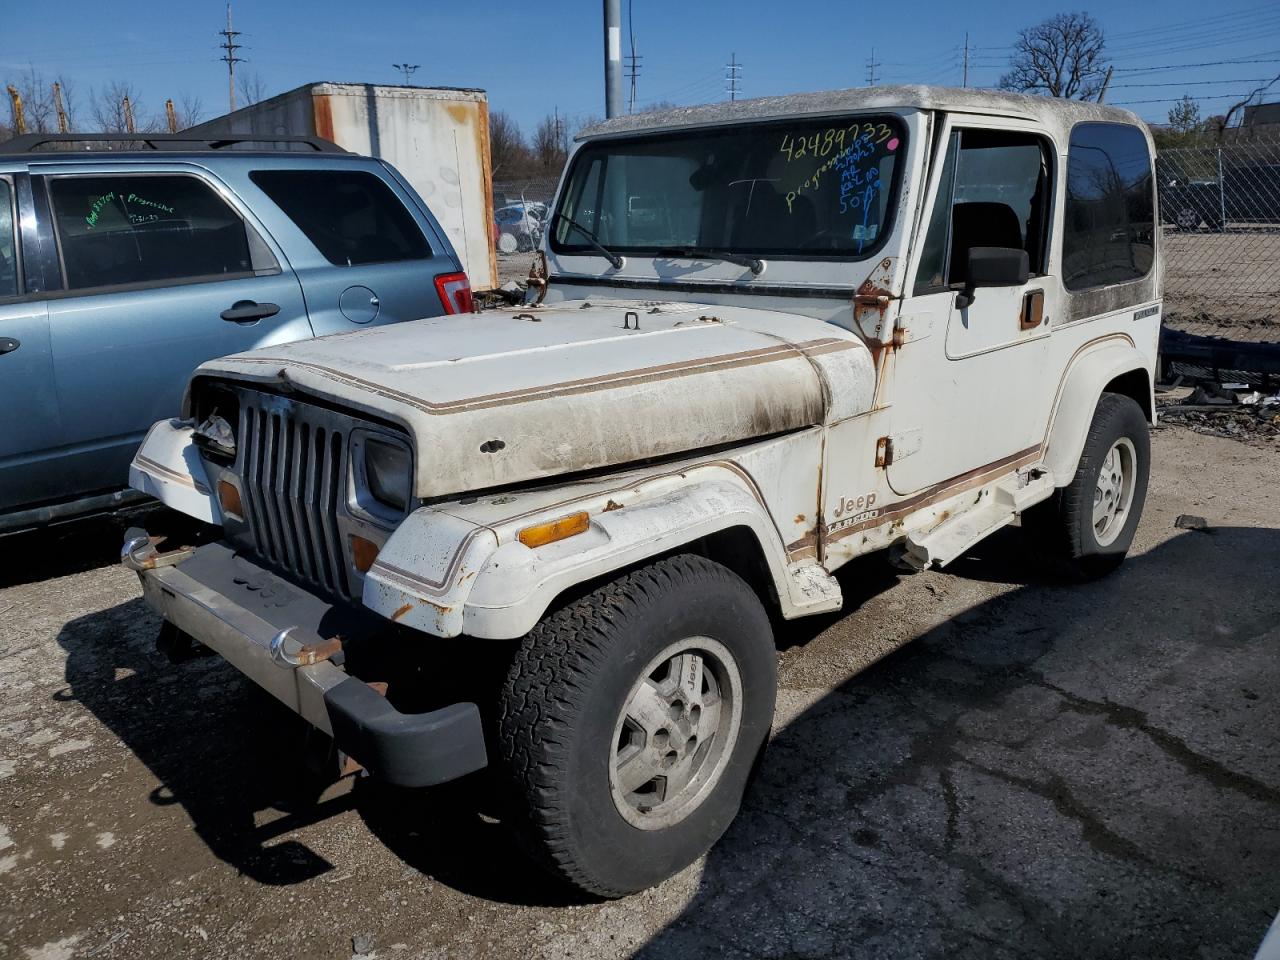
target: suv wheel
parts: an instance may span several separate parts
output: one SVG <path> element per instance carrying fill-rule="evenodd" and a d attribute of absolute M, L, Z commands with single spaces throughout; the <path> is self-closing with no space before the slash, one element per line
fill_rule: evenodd
<path fill-rule="evenodd" d="M 1023 513 L 1023 524 L 1045 554 L 1074 579 L 1091 579 L 1109 573 L 1121 564 L 1131 545 L 1144 505 L 1149 476 L 1150 456 L 1149 427 L 1139 404 L 1127 396 L 1104 393 L 1099 401 L 1074 478 L 1070 484 L 1056 491 L 1053 497 Z"/>
<path fill-rule="evenodd" d="M 1190 207 L 1183 207 L 1178 210 L 1176 217 L 1176 224 L 1180 230 L 1189 231 L 1198 229 L 1201 219 L 1198 213 Z"/>
<path fill-rule="evenodd" d="M 594 896 L 615 897 L 652 886 L 691 864 L 718 840 L 737 813 L 748 777 L 771 727 L 776 694 L 776 655 L 768 615 L 749 585 L 727 568 L 698 556 L 678 555 L 628 573 L 546 617 L 521 643 L 503 687 L 498 726 L 499 748 L 516 794 L 516 819 L 526 847 L 554 874 Z"/>

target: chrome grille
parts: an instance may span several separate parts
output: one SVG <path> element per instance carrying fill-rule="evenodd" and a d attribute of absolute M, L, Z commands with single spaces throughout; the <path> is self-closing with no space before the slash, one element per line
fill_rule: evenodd
<path fill-rule="evenodd" d="M 241 396 L 237 465 L 250 534 L 256 552 L 269 563 L 343 598 L 353 593 L 338 516 L 345 501 L 346 461 L 350 430 L 343 417 L 271 396 L 244 391 Z"/>

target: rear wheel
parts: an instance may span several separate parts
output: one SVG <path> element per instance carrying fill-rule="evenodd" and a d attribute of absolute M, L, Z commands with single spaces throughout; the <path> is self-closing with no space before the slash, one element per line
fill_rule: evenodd
<path fill-rule="evenodd" d="M 776 655 L 767 613 L 750 587 L 730 570 L 698 556 L 680 555 L 633 571 L 551 614 L 523 640 L 503 687 L 499 726 L 499 744 L 516 798 L 514 815 L 527 847 L 548 870 L 588 893 L 612 898 L 652 886 L 687 866 L 715 844 L 736 815 L 751 770 L 771 726 L 776 692 Z"/>
<path fill-rule="evenodd" d="M 1130 397 L 1107 393 L 1100 398 L 1074 478 L 1047 501 L 1023 513 L 1023 524 L 1044 554 L 1071 578 L 1088 579 L 1104 575 L 1119 566 L 1130 548 L 1142 510 L 1149 478 L 1150 454 L 1149 429 L 1143 410 Z"/>
<path fill-rule="evenodd" d="M 1180 230 L 1189 231 L 1198 229 L 1201 222 L 1201 217 L 1192 207 L 1183 207 L 1178 210 L 1175 220 L 1176 224 Z"/>

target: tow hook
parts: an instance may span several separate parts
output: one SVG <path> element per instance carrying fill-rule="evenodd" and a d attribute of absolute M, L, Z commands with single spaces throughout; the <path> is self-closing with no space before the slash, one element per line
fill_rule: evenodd
<path fill-rule="evenodd" d="M 283 669 L 293 669 L 298 667 L 312 665 L 323 661 L 337 658 L 340 663 L 343 644 L 342 636 L 338 636 L 325 640 L 316 635 L 297 626 L 291 626 L 278 631 L 272 638 L 269 645 L 269 651 L 273 661 Z"/>
<path fill-rule="evenodd" d="M 121 562 L 125 567 L 140 573 L 144 571 L 177 564 L 189 558 L 194 552 L 194 547 L 184 546 L 165 552 L 160 552 L 159 547 L 167 538 L 163 536 L 151 536 L 144 530 L 136 527 L 127 529 L 121 552 Z"/>

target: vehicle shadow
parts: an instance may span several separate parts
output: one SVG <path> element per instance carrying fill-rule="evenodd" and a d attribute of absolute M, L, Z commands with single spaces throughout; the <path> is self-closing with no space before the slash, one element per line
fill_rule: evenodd
<path fill-rule="evenodd" d="M 124 533 L 131 526 L 145 527 L 152 535 L 164 535 L 177 542 L 194 543 L 208 536 L 206 528 L 197 521 L 155 503 L 148 503 L 109 514 L 95 515 L 0 537 L 0 589 L 55 578 L 106 566 L 119 562 Z"/>
<path fill-rule="evenodd" d="M 737 821 L 704 861 L 696 893 L 679 916 L 638 951 L 642 958 L 761 957 L 1238 957 L 1251 955 L 1274 913 L 1274 879 L 1280 869 L 1280 660 L 1275 656 L 1280 620 L 1280 531 L 1254 528 L 1220 528 L 1176 536 L 1098 582 L 1069 588 L 1047 583 L 1012 591 L 954 617 L 825 695 L 777 732 Z M 1008 562 L 994 551 L 958 563 L 965 576 L 1016 583 Z"/>

